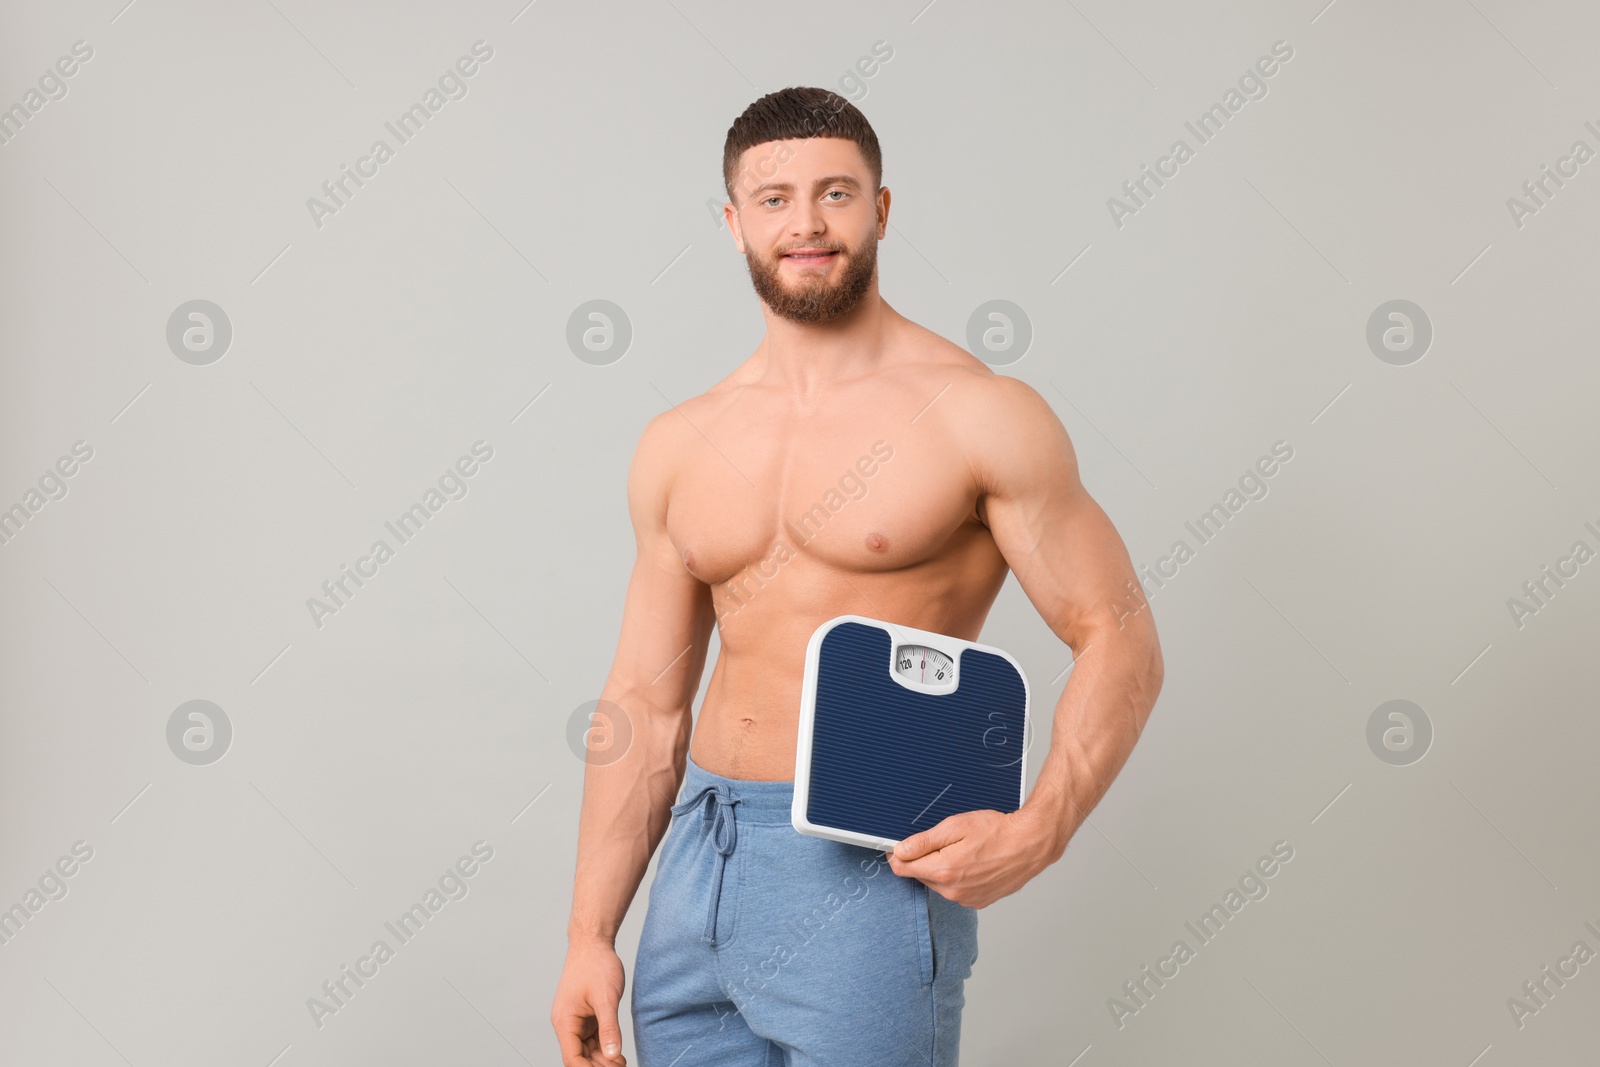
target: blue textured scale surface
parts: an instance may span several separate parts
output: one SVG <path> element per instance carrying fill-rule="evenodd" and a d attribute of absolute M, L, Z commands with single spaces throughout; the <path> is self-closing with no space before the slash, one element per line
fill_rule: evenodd
<path fill-rule="evenodd" d="M 1007 659 L 972 648 L 961 649 L 957 666 L 958 690 L 940 695 L 913 692 L 891 678 L 891 634 L 878 627 L 848 621 L 835 627 L 821 639 L 806 816 L 812 823 L 898 840 L 927 829 L 953 813 L 986 809 L 1012 813 L 1021 806 L 1026 693 L 1022 677 Z"/>

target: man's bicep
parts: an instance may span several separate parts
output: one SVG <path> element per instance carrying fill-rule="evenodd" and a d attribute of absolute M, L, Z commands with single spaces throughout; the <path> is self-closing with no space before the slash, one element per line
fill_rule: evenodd
<path fill-rule="evenodd" d="M 633 699 L 660 710 L 682 711 L 690 706 L 697 691 L 714 619 L 709 588 L 690 575 L 679 560 L 675 568 L 663 562 L 661 551 L 641 545 L 629 580 L 618 647 L 612 671 L 614 678 Z"/>
<path fill-rule="evenodd" d="M 1115 624 L 1138 603 L 1129 587 L 1135 575 L 1124 543 L 1107 515 L 1081 483 L 1075 452 L 1061 420 L 1038 393 L 1021 383 L 1008 388 L 1008 418 L 999 423 L 1007 429 L 989 440 L 976 467 L 984 496 L 986 521 L 997 545 L 1027 596 L 1054 633 L 1077 650 L 1097 627 Z"/>
<path fill-rule="evenodd" d="M 646 427 L 628 475 L 628 505 L 636 542 L 636 554 L 625 597 L 622 623 L 611 679 L 630 700 L 662 710 L 681 711 L 689 707 L 698 688 L 714 620 L 710 589 L 688 571 L 666 529 L 666 509 L 671 467 L 670 429 L 658 419 Z"/>

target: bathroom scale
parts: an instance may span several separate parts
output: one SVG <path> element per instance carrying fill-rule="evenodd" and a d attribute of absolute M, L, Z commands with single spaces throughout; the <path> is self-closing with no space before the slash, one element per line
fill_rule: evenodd
<path fill-rule="evenodd" d="M 1016 659 L 1000 649 L 941 634 L 856 615 L 841 615 L 820 625 L 808 641 L 800 712 L 791 822 L 799 833 L 885 850 L 955 813 L 977 810 L 1017 811 L 1024 798 L 1029 696 L 1026 678 Z"/>

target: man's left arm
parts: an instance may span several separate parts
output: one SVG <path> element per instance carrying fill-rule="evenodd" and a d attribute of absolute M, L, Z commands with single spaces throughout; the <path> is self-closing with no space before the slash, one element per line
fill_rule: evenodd
<path fill-rule="evenodd" d="M 1017 812 L 982 811 L 957 814 L 900 842 L 889 860 L 895 874 L 916 877 L 952 901 L 979 909 L 1017 890 L 1057 859 L 1124 765 L 1152 709 L 1163 681 L 1163 662 L 1151 613 L 1123 542 L 1108 517 L 1081 484 L 1075 454 L 1064 427 L 1046 401 L 1021 380 L 997 376 L 964 391 L 959 435 L 980 497 L 980 514 L 1024 592 L 1054 633 L 1074 651 L 1074 668 L 1054 711 L 1052 739 L 1031 794 Z"/>

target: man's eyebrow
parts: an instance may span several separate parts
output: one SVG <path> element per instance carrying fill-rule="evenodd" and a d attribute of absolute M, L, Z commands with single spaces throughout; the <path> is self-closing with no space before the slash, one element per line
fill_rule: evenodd
<path fill-rule="evenodd" d="M 844 174 L 819 178 L 813 184 L 814 189 L 836 184 L 843 184 L 860 191 L 862 187 L 861 183 L 853 176 Z M 794 184 L 787 182 L 768 182 L 758 185 L 749 195 L 754 196 L 764 191 L 769 190 L 781 192 L 794 192 Z"/>

